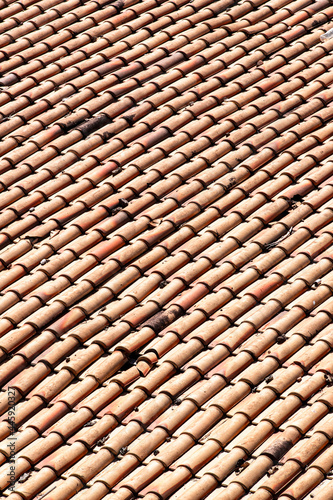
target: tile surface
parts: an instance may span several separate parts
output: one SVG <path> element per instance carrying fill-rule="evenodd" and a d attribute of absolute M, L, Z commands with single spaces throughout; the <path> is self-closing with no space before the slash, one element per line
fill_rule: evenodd
<path fill-rule="evenodd" d="M 333 499 L 333 325 L 333 40 L 322 36 L 332 28 L 333 7 L 329 0 L 39 0 L 0 0 L 0 488 L 2 497 L 12 500 L 99 500 L 179 500 L 268 500 Z"/>

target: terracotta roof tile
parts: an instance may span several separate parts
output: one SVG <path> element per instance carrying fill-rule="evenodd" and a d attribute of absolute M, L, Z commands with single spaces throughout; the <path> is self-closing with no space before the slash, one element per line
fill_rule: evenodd
<path fill-rule="evenodd" d="M 0 154 L 0 379 L 3 388 L 0 397 L 0 489 L 9 500 L 50 499 L 123 499 L 274 499 L 328 498 L 331 494 L 332 384 L 332 165 L 332 39 L 319 40 L 330 28 L 333 9 L 328 0 L 265 1 L 155 0 L 87 1 L 9 0 L 1 5 L 0 48 Z M 11 459 L 11 443 L 15 439 L 15 459 Z M 8 474 L 14 462 L 15 481 Z"/>

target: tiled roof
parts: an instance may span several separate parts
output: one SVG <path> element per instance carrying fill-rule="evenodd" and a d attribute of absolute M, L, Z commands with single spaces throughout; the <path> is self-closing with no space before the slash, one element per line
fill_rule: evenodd
<path fill-rule="evenodd" d="M 11 500 L 50 499 L 111 500 L 200 500 L 266 500 L 333 499 L 333 413 L 333 85 L 333 39 L 322 37 L 332 27 L 333 7 L 329 0 L 166 0 L 19 0 L 1 0 L 0 22 L 0 209 L 0 384 L 0 489 Z"/>

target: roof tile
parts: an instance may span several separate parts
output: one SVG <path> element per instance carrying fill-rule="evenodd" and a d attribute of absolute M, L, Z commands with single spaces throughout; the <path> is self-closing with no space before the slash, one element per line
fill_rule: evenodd
<path fill-rule="evenodd" d="M 332 40 L 318 41 L 329 28 L 333 8 L 324 0 L 309 5 L 308 0 L 234 3 L 205 0 L 181 1 L 68 2 L 23 0 L 2 5 L 0 131 L 2 139 L 0 166 L 1 248 L 0 346 L 1 418 L 1 488 L 10 499 L 49 498 L 119 499 L 202 498 L 298 498 L 329 489 L 325 479 L 332 466 L 329 452 L 331 393 L 331 222 Z M 8 488 L 10 391 L 15 393 L 16 482 L 12 493 Z"/>

